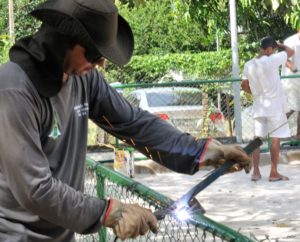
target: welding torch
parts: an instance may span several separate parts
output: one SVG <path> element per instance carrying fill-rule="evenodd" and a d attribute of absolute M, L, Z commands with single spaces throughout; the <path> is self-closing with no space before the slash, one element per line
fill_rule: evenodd
<path fill-rule="evenodd" d="M 193 206 L 198 209 L 205 211 L 204 210 L 200 204 L 195 198 L 196 195 L 201 191 L 207 187 L 217 179 L 221 176 L 225 174 L 233 165 L 237 163 L 237 161 L 231 160 L 226 161 L 226 162 L 216 169 L 208 176 L 203 180 L 196 185 L 181 197 L 173 203 L 167 207 L 156 211 L 154 213 L 155 217 L 156 215 L 157 220 L 162 220 L 168 214 L 173 214 L 175 210 L 186 207 L 187 208 Z M 255 139 L 248 144 L 248 145 L 243 148 L 246 154 L 250 155 L 251 153 L 262 145 L 262 140 L 259 138 L 255 138 Z"/>

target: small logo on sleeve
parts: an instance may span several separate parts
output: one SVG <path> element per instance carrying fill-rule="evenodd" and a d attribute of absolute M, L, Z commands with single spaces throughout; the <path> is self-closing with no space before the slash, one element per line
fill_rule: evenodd
<path fill-rule="evenodd" d="M 89 111 L 89 108 L 88 103 L 85 103 L 78 105 L 74 107 L 74 110 L 78 116 L 78 117 L 87 116 Z"/>

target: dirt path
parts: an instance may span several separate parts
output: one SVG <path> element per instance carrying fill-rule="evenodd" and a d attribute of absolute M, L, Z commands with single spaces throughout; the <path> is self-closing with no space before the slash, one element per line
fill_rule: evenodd
<path fill-rule="evenodd" d="M 300 165 L 284 164 L 279 164 L 279 171 L 283 174 L 289 176 L 290 181 L 284 182 L 269 182 L 268 177 L 270 165 L 261 166 L 262 180 L 255 182 L 250 182 L 250 176 L 242 172 L 226 175 L 220 178 L 197 196 L 198 199 L 206 210 L 206 216 L 226 225 L 248 236 L 252 233 L 258 240 L 269 239 L 264 241 L 284 242 L 300 242 Z M 188 176 L 170 172 L 166 173 L 156 174 L 154 179 L 153 175 L 137 175 L 135 179 L 163 194 L 175 199 L 179 197 L 201 180 L 205 172 L 199 172 L 193 176 Z"/>

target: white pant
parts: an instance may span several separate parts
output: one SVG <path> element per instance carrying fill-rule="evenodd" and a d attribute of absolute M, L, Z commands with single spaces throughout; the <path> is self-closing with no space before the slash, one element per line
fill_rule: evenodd
<path fill-rule="evenodd" d="M 267 117 L 258 117 L 254 119 L 254 135 L 258 137 L 266 137 L 271 131 L 270 137 L 279 138 L 286 138 L 291 136 L 289 126 L 287 120 L 287 118 L 285 114 L 279 114 L 279 115 Z"/>

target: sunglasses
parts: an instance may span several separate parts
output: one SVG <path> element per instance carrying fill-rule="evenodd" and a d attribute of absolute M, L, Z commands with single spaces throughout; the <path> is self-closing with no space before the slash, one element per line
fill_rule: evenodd
<path fill-rule="evenodd" d="M 86 49 L 85 52 L 85 56 L 86 60 L 92 64 L 95 64 L 99 62 L 103 56 L 100 54 L 94 52 L 96 51 L 92 51 L 88 49 Z"/>

